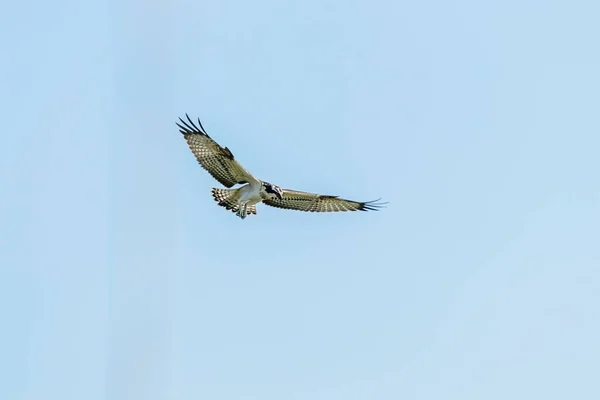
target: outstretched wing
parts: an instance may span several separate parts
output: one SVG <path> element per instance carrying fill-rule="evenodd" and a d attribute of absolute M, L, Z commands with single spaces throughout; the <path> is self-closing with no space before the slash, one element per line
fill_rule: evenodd
<path fill-rule="evenodd" d="M 198 118 L 199 129 L 186 113 L 187 122 L 180 118 L 181 123 L 176 123 L 187 142 L 190 149 L 201 166 L 206 170 L 218 181 L 225 186 L 229 188 L 236 184 L 249 183 L 260 183 L 255 177 L 235 160 L 231 151 L 226 147 L 222 147 L 209 137 Z"/>
<path fill-rule="evenodd" d="M 375 211 L 382 207 L 385 203 L 379 203 L 378 200 L 366 202 L 359 202 L 340 198 L 337 196 L 322 195 L 297 191 L 285 189 L 283 189 L 282 199 L 272 198 L 263 201 L 266 205 L 284 209 L 296 210 L 310 212 L 328 212 L 351 211 Z"/>

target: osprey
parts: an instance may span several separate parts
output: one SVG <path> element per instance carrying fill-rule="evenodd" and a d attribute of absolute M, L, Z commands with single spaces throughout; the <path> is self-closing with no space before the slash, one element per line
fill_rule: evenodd
<path fill-rule="evenodd" d="M 228 189 L 212 188 L 212 195 L 219 205 L 233 212 L 243 220 L 250 214 L 257 214 L 256 205 L 261 202 L 273 207 L 310 212 L 367 211 L 372 211 L 380 208 L 386 203 L 377 203 L 381 199 L 365 202 L 359 202 L 340 198 L 336 196 L 316 194 L 286 189 L 256 178 L 237 161 L 230 150 L 226 147 L 222 147 L 209 137 L 198 118 L 198 128 L 186 113 L 188 123 L 179 117 L 181 123 L 176 123 L 184 137 L 190 149 L 201 166 Z M 244 186 L 232 189 L 235 184 L 243 184 Z"/>

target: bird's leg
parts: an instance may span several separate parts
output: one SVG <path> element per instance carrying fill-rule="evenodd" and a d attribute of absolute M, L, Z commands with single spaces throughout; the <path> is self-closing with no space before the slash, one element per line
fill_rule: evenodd
<path fill-rule="evenodd" d="M 236 214 L 238 216 L 242 219 L 245 219 L 247 215 L 247 201 L 245 201 L 240 203 Z"/>

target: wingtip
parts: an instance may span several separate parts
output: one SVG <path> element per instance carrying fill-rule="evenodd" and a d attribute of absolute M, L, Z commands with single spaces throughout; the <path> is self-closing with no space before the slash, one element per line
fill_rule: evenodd
<path fill-rule="evenodd" d="M 378 211 L 386 206 L 390 202 L 380 202 L 381 198 L 378 198 L 378 199 L 370 201 L 364 202 L 362 205 L 361 211 Z"/>
<path fill-rule="evenodd" d="M 208 136 L 205 129 L 202 124 L 198 117 L 198 124 L 200 128 L 192 121 L 188 113 L 185 113 L 185 118 L 186 116 L 187 121 L 180 117 L 179 118 L 180 123 L 176 122 L 176 124 L 180 129 L 181 134 L 200 134 Z"/>

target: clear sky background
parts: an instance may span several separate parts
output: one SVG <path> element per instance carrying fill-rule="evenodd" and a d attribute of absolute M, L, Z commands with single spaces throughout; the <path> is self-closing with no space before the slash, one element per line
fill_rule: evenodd
<path fill-rule="evenodd" d="M 499 399 L 600 399 L 600 76 L 600 5 L 595 1 L 266 1 L 57 1 L 7 2 L 0 13 L 1 196 L 0 201 L 0 399 L 205 399 L 218 400 Z M 221 186 L 196 164 L 174 122 L 186 113 L 201 118 L 207 131 L 258 177 L 284 187 L 368 201 L 383 196 L 389 207 L 378 213 L 306 214 L 259 206 L 258 214 L 243 221 L 216 205 L 209 189 Z"/>

